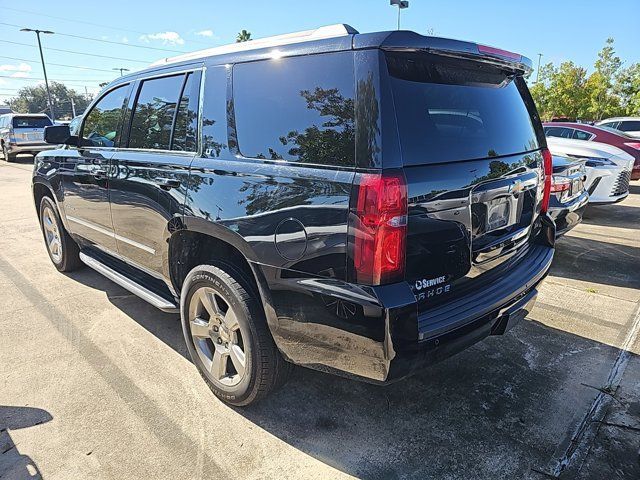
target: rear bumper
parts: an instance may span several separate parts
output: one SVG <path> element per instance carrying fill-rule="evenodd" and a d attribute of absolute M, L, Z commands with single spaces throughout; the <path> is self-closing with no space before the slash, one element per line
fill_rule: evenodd
<path fill-rule="evenodd" d="M 405 344 L 391 363 L 390 371 L 385 383 L 392 382 L 412 374 L 428 365 L 441 361 L 467 348 L 490 335 L 500 335 L 505 333 L 527 316 L 533 307 L 538 293 L 537 287 L 548 273 L 553 257 L 553 247 L 538 245 L 519 266 L 495 282 L 489 287 L 427 312 L 418 318 L 419 341 L 412 346 Z"/>
<path fill-rule="evenodd" d="M 8 152 L 14 154 L 27 153 L 31 153 L 35 154 L 45 150 L 55 149 L 57 145 L 53 145 L 42 142 L 21 142 L 19 143 L 7 143 L 7 148 Z"/>
<path fill-rule="evenodd" d="M 392 362 L 388 378 L 383 383 L 392 383 L 413 374 L 426 367 L 444 360 L 468 348 L 491 335 L 502 335 L 519 323 L 530 313 L 537 299 L 538 290 L 534 287 L 527 291 L 523 296 L 504 305 L 496 311 L 472 321 L 459 328 L 428 340 L 421 344 L 419 349 L 414 352 L 409 352 L 401 355 Z"/>
<path fill-rule="evenodd" d="M 271 332 L 278 347 L 287 360 L 299 365 L 377 384 L 391 383 L 419 371 L 429 365 L 451 356 L 490 335 L 503 334 L 524 318 L 535 302 L 538 286 L 549 271 L 554 251 L 555 226 L 547 216 L 547 227 L 523 258 L 513 265 L 511 269 L 481 289 L 468 292 L 440 306 L 420 312 L 415 294 L 407 282 L 377 287 L 364 287 L 326 278 L 313 278 L 290 271 L 259 265 L 270 294 L 263 298 Z"/>
<path fill-rule="evenodd" d="M 556 225 L 556 237 L 559 237 L 565 234 L 581 222 L 584 211 L 589 201 L 589 196 L 586 190 L 583 194 L 567 203 L 561 203 L 556 200 L 552 201 L 549 210 L 549 214 L 553 219 Z"/>

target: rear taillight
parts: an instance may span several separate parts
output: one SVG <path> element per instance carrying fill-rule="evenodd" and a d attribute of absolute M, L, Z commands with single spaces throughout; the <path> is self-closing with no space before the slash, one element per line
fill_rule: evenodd
<path fill-rule="evenodd" d="M 544 184 L 542 200 L 541 207 L 541 213 L 546 213 L 548 210 L 551 190 L 552 176 L 552 156 L 551 152 L 547 149 L 543 149 L 542 152 L 543 160 L 544 180 Z"/>
<path fill-rule="evenodd" d="M 365 174 L 361 175 L 357 191 L 357 200 L 354 213 L 353 232 L 353 254 L 355 281 L 360 284 L 375 285 L 390 283 L 401 280 L 404 276 L 407 226 L 407 189 L 405 176 L 401 171 L 381 174 Z"/>
<path fill-rule="evenodd" d="M 557 193 L 566 191 L 570 190 L 572 181 L 568 178 L 552 176 L 552 180 L 550 190 L 551 193 Z"/>
<path fill-rule="evenodd" d="M 636 150 L 640 150 L 640 142 L 631 142 L 629 143 L 624 143 L 624 145 L 632 148 Z"/>

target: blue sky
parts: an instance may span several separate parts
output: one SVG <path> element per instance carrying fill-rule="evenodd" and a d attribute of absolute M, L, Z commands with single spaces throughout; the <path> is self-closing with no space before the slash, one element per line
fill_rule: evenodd
<path fill-rule="evenodd" d="M 334 23 L 348 23 L 362 32 L 396 29 L 397 11 L 387 0 L 259 1 L 226 0 L 124 1 L 94 2 L 83 0 L 13 2 L 2 0 L 0 26 L 0 104 L 23 86 L 38 83 L 42 73 L 34 34 L 21 32 L 13 25 L 52 30 L 58 34 L 42 37 L 50 80 L 59 80 L 80 91 L 95 93 L 99 82 L 108 81 L 118 74 L 113 68 L 139 69 L 155 60 L 176 53 L 157 49 L 186 52 L 233 42 L 238 31 L 244 29 L 251 31 L 254 38 L 307 29 Z M 608 36 L 614 37 L 617 52 L 626 66 L 640 61 L 640 0 L 619 0 L 615 2 L 598 2 L 593 0 L 481 1 L 456 1 L 410 0 L 410 8 L 402 11 L 402 28 L 424 33 L 433 30 L 436 35 L 469 40 L 519 52 L 537 61 L 537 53 L 543 53 L 543 63 L 570 60 L 591 70 L 597 53 Z M 67 35 L 89 37 L 116 43 L 105 43 L 76 38 Z M 89 53 L 81 55 L 53 50 L 47 48 Z M 18 42 L 29 46 L 6 43 Z M 103 58 L 96 55 L 121 58 Z"/>

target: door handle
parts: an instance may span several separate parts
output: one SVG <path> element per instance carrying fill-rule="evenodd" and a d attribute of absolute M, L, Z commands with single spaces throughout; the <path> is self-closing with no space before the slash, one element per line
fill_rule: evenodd
<path fill-rule="evenodd" d="M 155 179 L 157 185 L 164 189 L 169 190 L 173 188 L 178 188 L 181 184 L 180 180 L 174 179 L 160 178 Z"/>

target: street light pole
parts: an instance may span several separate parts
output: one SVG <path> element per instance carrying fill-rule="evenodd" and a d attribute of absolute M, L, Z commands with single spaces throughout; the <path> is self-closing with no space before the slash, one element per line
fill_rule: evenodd
<path fill-rule="evenodd" d="M 539 57 L 538 62 L 538 66 L 536 76 L 536 83 L 540 82 L 539 81 L 540 69 L 541 63 L 541 59 L 543 55 L 542 53 L 539 53 L 538 56 Z"/>
<path fill-rule="evenodd" d="M 398 8 L 398 12 L 397 29 L 400 30 L 400 11 L 409 7 L 409 1 L 407 0 L 390 0 L 390 5 L 396 5 Z"/>
<path fill-rule="evenodd" d="M 130 71 L 129 69 L 125 68 L 114 68 L 111 70 L 119 71 L 121 76 L 123 76 L 123 72 L 126 71 Z"/>
<path fill-rule="evenodd" d="M 55 121 L 55 116 L 54 109 L 49 86 L 45 63 L 43 53 L 40 37 L 40 33 L 47 34 L 54 34 L 54 32 L 46 30 L 42 30 L 26 28 L 21 29 L 21 31 L 26 32 L 35 32 L 37 37 L 38 44 L 42 65 L 48 101 L 49 108 L 52 121 Z"/>

